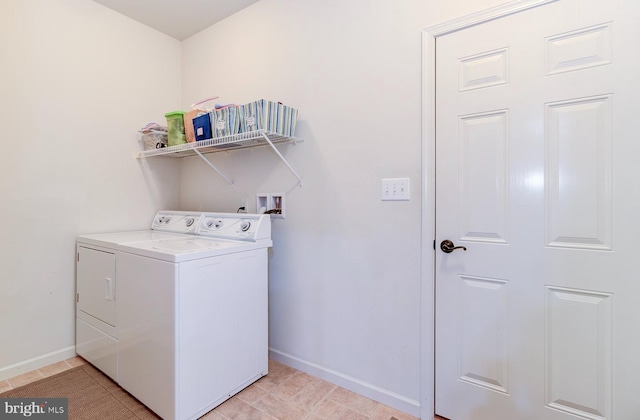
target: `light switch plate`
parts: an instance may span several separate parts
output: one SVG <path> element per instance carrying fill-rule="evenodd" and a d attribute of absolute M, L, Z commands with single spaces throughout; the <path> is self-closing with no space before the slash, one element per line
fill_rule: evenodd
<path fill-rule="evenodd" d="M 410 200 L 410 182 L 409 178 L 390 178 L 386 179 L 381 179 L 381 201 L 406 201 Z"/>

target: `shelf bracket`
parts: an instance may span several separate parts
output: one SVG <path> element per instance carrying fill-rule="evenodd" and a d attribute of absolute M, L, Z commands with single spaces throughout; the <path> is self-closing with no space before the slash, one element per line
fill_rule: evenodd
<path fill-rule="evenodd" d="M 232 186 L 233 186 L 233 181 L 231 180 L 226 176 L 215 166 L 207 159 L 206 159 L 200 151 L 194 148 L 195 149 L 192 149 L 204 162 L 214 170 L 228 183 Z"/>
<path fill-rule="evenodd" d="M 299 182 L 299 186 L 301 187 L 303 186 L 303 182 L 301 178 L 282 155 L 269 138 L 266 134 L 267 133 L 262 132 L 261 134 L 262 136 L 269 145 L 282 161 L 289 169 L 298 180 Z"/>

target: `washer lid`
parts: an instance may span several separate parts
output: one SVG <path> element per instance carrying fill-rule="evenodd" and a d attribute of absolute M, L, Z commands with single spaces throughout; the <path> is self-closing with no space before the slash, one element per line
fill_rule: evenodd
<path fill-rule="evenodd" d="M 151 249 L 157 250 L 161 252 L 178 253 L 185 253 L 206 250 L 227 248 L 237 246 L 237 243 L 231 242 L 226 242 L 217 240 L 215 241 L 195 238 L 193 239 L 180 240 L 172 239 L 159 240 L 151 244 Z"/>
<path fill-rule="evenodd" d="M 160 240 L 125 244 L 119 248 L 120 251 L 132 254 L 156 259 L 176 263 L 204 258 L 217 256 L 273 246 L 271 240 L 251 242 L 195 237 L 180 239 L 164 239 Z"/>

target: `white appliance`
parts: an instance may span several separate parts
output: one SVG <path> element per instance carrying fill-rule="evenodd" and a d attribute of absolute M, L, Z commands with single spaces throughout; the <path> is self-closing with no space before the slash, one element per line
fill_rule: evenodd
<path fill-rule="evenodd" d="M 119 243 L 115 252 L 118 283 L 116 304 L 117 318 L 117 383 L 164 419 L 196 419 L 267 373 L 268 369 L 267 269 L 268 249 L 272 245 L 269 215 L 258 215 L 227 213 L 204 213 L 199 217 L 195 235 L 168 236 L 146 241 Z"/>
<path fill-rule="evenodd" d="M 150 230 L 84 235 L 77 237 L 77 249 L 76 340 L 76 352 L 117 382 L 117 361 L 119 330 L 117 321 L 118 315 L 116 298 L 117 280 L 116 268 L 118 247 L 122 244 L 168 238 L 194 237 L 202 213 L 172 211 L 159 211 L 154 218 Z"/>

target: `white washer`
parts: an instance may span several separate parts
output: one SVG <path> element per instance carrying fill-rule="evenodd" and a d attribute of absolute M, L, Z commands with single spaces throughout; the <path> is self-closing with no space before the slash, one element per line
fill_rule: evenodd
<path fill-rule="evenodd" d="M 76 352 L 104 372 L 117 382 L 117 360 L 119 332 L 116 293 L 117 276 L 116 271 L 118 249 L 122 244 L 164 239 L 188 238 L 195 236 L 202 212 L 159 211 L 154 218 L 150 230 L 84 235 L 77 237 L 77 249 L 76 340 Z"/>
<path fill-rule="evenodd" d="M 269 215 L 258 215 L 227 213 L 204 213 L 200 219 L 196 237 L 165 238 L 144 242 L 122 244 L 117 253 L 118 287 L 117 299 L 119 333 L 118 350 L 118 384 L 166 420 L 197 418 L 268 373 L 268 266 L 268 248 L 272 246 Z"/>

